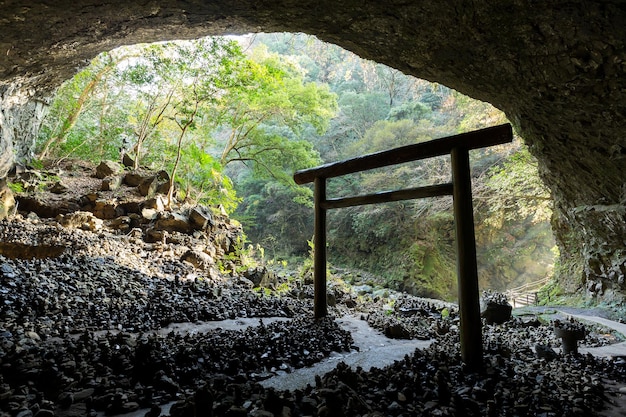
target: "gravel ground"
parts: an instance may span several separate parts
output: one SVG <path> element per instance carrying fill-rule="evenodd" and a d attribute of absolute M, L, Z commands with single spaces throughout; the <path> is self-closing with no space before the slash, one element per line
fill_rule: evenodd
<path fill-rule="evenodd" d="M 454 304 L 421 299 L 390 291 L 381 296 L 362 286 L 357 289 L 330 279 L 331 304 L 329 318 L 312 319 L 313 288 L 295 276 L 277 275 L 262 289 L 254 277 L 271 275 L 262 270 L 220 273 L 216 264 L 209 267 L 185 260 L 189 252 L 219 253 L 207 235 L 170 233 L 158 242 L 147 243 L 139 233 L 107 229 L 89 230 L 61 226 L 54 220 L 23 216 L 0 222 L 0 354 L 0 417 L 121 415 L 132 412 L 152 417 L 167 414 L 173 417 L 202 416 L 567 416 L 614 415 L 626 377 L 626 362 L 620 357 L 607 358 L 585 354 L 563 355 L 547 310 L 532 310 L 500 325 L 483 324 L 484 364 L 475 372 L 460 361 L 458 312 Z M 581 350 L 597 348 L 622 341 L 602 326 L 588 326 L 585 338 L 579 342 Z M 394 354 L 379 350 L 370 341 L 388 340 Z M 301 373 L 305 379 L 273 385 L 269 382 Z M 239 319 L 245 326 L 230 326 Z M 365 350 L 372 354 L 364 361 Z M 575 312 L 559 307 L 566 314 Z"/>

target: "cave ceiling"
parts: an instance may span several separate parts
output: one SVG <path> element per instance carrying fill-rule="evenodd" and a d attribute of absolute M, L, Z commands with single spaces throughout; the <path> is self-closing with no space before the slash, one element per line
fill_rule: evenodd
<path fill-rule="evenodd" d="M 456 1 L 387 0 L 383 1 L 308 0 L 166 1 L 7 1 L 0 2 L 0 93 L 17 88 L 32 90 L 33 96 L 48 94 L 100 52 L 126 44 L 215 35 L 286 31 L 307 33 L 417 77 L 441 83 L 472 97 L 489 102 L 505 112 L 540 163 L 541 171 L 553 194 L 558 214 L 553 223 L 564 256 L 578 259 L 570 270 L 586 279 L 614 280 L 626 273 L 626 232 L 624 208 L 626 197 L 626 3 L 619 1 L 561 1 L 539 2 L 526 0 Z"/>

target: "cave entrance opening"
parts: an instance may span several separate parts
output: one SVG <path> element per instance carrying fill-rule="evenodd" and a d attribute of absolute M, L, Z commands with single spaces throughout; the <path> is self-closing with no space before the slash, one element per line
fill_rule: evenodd
<path fill-rule="evenodd" d="M 479 369 L 482 365 L 482 330 L 480 314 L 478 281 L 469 154 L 469 150 L 509 143 L 514 139 L 510 123 L 483 129 L 383 151 L 296 172 L 293 178 L 297 184 L 314 183 L 314 316 L 318 319 L 327 315 L 326 236 L 326 211 L 331 209 L 447 195 L 452 195 L 456 237 L 461 353 L 462 359 L 470 369 Z M 326 179 L 335 177 L 449 154 L 451 159 L 452 182 L 422 187 L 382 192 L 352 197 L 326 198 Z"/>

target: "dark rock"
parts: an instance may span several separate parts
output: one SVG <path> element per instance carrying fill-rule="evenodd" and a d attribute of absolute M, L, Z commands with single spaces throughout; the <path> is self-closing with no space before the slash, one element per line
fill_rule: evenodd
<path fill-rule="evenodd" d="M 78 404 L 72 404 L 69 408 L 65 409 L 60 409 L 56 410 L 55 415 L 57 417 L 84 417 L 89 415 L 85 403 L 80 403 Z"/>
<path fill-rule="evenodd" d="M 189 219 L 185 216 L 179 213 L 173 212 L 162 212 L 157 214 L 157 220 L 155 224 L 155 229 L 158 230 L 171 232 L 175 231 L 183 233 L 186 233 L 190 231 Z"/>
<path fill-rule="evenodd" d="M 411 335 L 409 331 L 400 323 L 391 324 L 385 328 L 384 332 L 387 337 L 394 339 L 411 339 Z"/>
<path fill-rule="evenodd" d="M 103 179 L 101 185 L 100 189 L 103 191 L 113 191 L 117 190 L 121 187 L 123 178 L 120 176 L 116 175 L 114 176 L 109 176 Z"/>
<path fill-rule="evenodd" d="M 150 198 L 154 196 L 157 190 L 158 184 L 156 177 L 149 177 L 141 181 L 142 182 L 136 187 L 140 195 Z"/>
<path fill-rule="evenodd" d="M 113 219 L 117 217 L 121 216 L 125 214 L 122 207 L 118 206 L 116 202 L 112 200 L 100 199 L 95 201 L 93 209 L 93 213 L 97 218 L 102 219 Z"/>
<path fill-rule="evenodd" d="M 535 352 L 538 358 L 543 359 L 550 361 L 558 358 L 558 354 L 549 346 L 543 345 L 536 344 L 538 345 L 535 345 Z"/>
<path fill-rule="evenodd" d="M 523 327 L 531 327 L 536 328 L 542 325 L 538 317 L 533 315 L 534 316 L 522 316 L 520 319 L 521 322 Z"/>
<path fill-rule="evenodd" d="M 213 217 L 211 213 L 207 208 L 200 206 L 196 206 L 190 210 L 189 215 L 189 220 L 192 227 L 196 230 L 203 230 L 207 229 L 211 230 L 214 225 Z"/>
<path fill-rule="evenodd" d="M 126 231 L 130 230 L 131 226 L 131 218 L 128 216 L 121 216 L 114 219 L 113 219 L 107 223 L 107 227 L 111 228 L 112 229 L 122 231 Z"/>
<path fill-rule="evenodd" d="M 146 230 L 145 234 L 144 239 L 147 243 L 151 243 L 162 242 L 165 240 L 166 236 L 166 232 L 162 230 L 157 230 L 153 228 L 151 228 Z"/>
<path fill-rule="evenodd" d="M 136 402 L 125 402 L 121 407 L 121 412 L 125 414 L 130 413 L 136 411 L 140 408 L 140 405 Z"/>
<path fill-rule="evenodd" d="M 140 214 L 142 209 L 143 203 L 142 201 L 125 201 L 120 203 L 118 207 L 119 207 L 127 214 Z"/>
<path fill-rule="evenodd" d="M 335 294 L 334 293 L 328 292 L 326 296 L 327 301 L 327 305 L 330 307 L 335 307 L 337 304 L 337 299 Z"/>
<path fill-rule="evenodd" d="M 64 408 L 69 408 L 74 402 L 74 396 L 72 393 L 68 392 L 63 392 L 58 396 L 57 401 L 60 406 Z"/>
<path fill-rule="evenodd" d="M 103 179 L 109 176 L 117 175 L 123 171 L 123 167 L 118 163 L 113 161 L 105 160 L 100 163 L 96 168 L 96 178 Z"/>
<path fill-rule="evenodd" d="M 158 183 L 158 185 L 156 189 L 156 193 L 167 195 L 169 192 L 171 187 L 169 181 L 164 182 Z"/>
<path fill-rule="evenodd" d="M 144 417 L 160 417 L 162 412 L 162 411 L 161 407 L 155 404 L 151 406 L 149 411 L 146 413 Z"/>
<path fill-rule="evenodd" d="M 60 182 L 55 182 L 49 189 L 50 192 L 56 194 L 62 194 L 67 192 L 68 190 L 67 186 Z"/>
<path fill-rule="evenodd" d="M 209 255 L 201 251 L 197 250 L 188 250 L 181 258 L 181 260 L 186 261 L 190 263 L 195 267 L 199 269 L 205 269 L 211 266 L 215 263 L 213 258 Z"/>
<path fill-rule="evenodd" d="M 150 198 L 145 200 L 142 205 L 142 208 L 154 209 L 157 211 L 164 211 L 166 202 L 164 197 L 160 195 L 155 196 L 157 197 Z"/>
<path fill-rule="evenodd" d="M 245 278 L 249 279 L 253 283 L 253 287 L 273 287 L 278 283 L 277 277 L 275 273 L 269 270 L 264 266 L 253 268 L 247 269 L 243 274 Z"/>
<path fill-rule="evenodd" d="M 226 417 L 246 417 L 248 416 L 248 412 L 245 408 L 237 406 L 231 406 L 228 410 L 226 414 Z"/>
<path fill-rule="evenodd" d="M 134 168 L 135 164 L 135 160 L 130 157 L 126 152 L 124 152 L 122 158 L 122 163 L 125 167 L 130 168 Z"/>
<path fill-rule="evenodd" d="M 92 388 L 88 388 L 77 392 L 73 394 L 74 396 L 74 401 L 77 402 L 85 401 L 87 399 L 92 397 L 96 389 Z"/>
<path fill-rule="evenodd" d="M 35 194 L 33 195 L 19 195 L 15 197 L 18 203 L 18 207 L 20 211 L 33 212 L 41 218 L 55 218 L 57 215 L 70 213 L 81 209 L 81 205 L 74 201 L 67 200 L 55 201 L 42 200 L 40 195 Z"/>
<path fill-rule="evenodd" d="M 154 174 L 150 172 L 146 172 L 141 170 L 131 171 L 126 173 L 124 177 L 124 183 L 131 187 L 138 187 L 141 183 L 154 177 Z"/>
<path fill-rule="evenodd" d="M 493 303 L 490 302 L 481 307 L 481 317 L 484 318 L 487 324 L 501 324 L 511 319 L 512 307 L 509 303 L 505 304 Z"/>

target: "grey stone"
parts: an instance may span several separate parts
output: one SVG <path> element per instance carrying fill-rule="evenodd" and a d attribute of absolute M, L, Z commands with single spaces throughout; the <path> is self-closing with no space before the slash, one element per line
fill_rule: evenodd
<path fill-rule="evenodd" d="M 56 182 L 50 187 L 49 191 L 55 194 L 62 194 L 67 192 L 68 190 L 67 186 L 65 185 L 60 182 Z"/>
<path fill-rule="evenodd" d="M 123 167 L 119 163 L 109 160 L 105 160 L 100 163 L 96 168 L 96 178 L 103 179 L 109 176 L 113 175 L 117 175 L 123 171 Z"/>
<path fill-rule="evenodd" d="M 150 198 L 154 196 L 156 192 L 158 187 L 158 183 L 156 177 L 148 177 L 141 181 L 141 183 L 136 187 L 140 195 L 145 196 Z"/>
<path fill-rule="evenodd" d="M 119 189 L 122 184 L 122 178 L 121 176 L 113 175 L 115 176 L 111 176 L 104 178 L 101 184 L 101 190 L 104 191 L 114 191 L 118 189 Z"/>
<path fill-rule="evenodd" d="M 188 250 L 181 258 L 181 260 L 189 262 L 197 268 L 204 269 L 214 264 L 213 258 L 208 254 L 198 250 Z"/>
<path fill-rule="evenodd" d="M 214 223 L 213 218 L 209 210 L 201 206 L 196 206 L 190 210 L 189 215 L 189 220 L 192 227 L 196 230 L 204 230 L 211 227 Z"/>
<path fill-rule="evenodd" d="M 162 212 L 158 213 L 156 222 L 155 227 L 156 230 L 168 231 L 169 232 L 175 231 L 185 233 L 189 232 L 190 228 L 189 219 L 183 215 L 179 213 L 173 212 Z"/>

